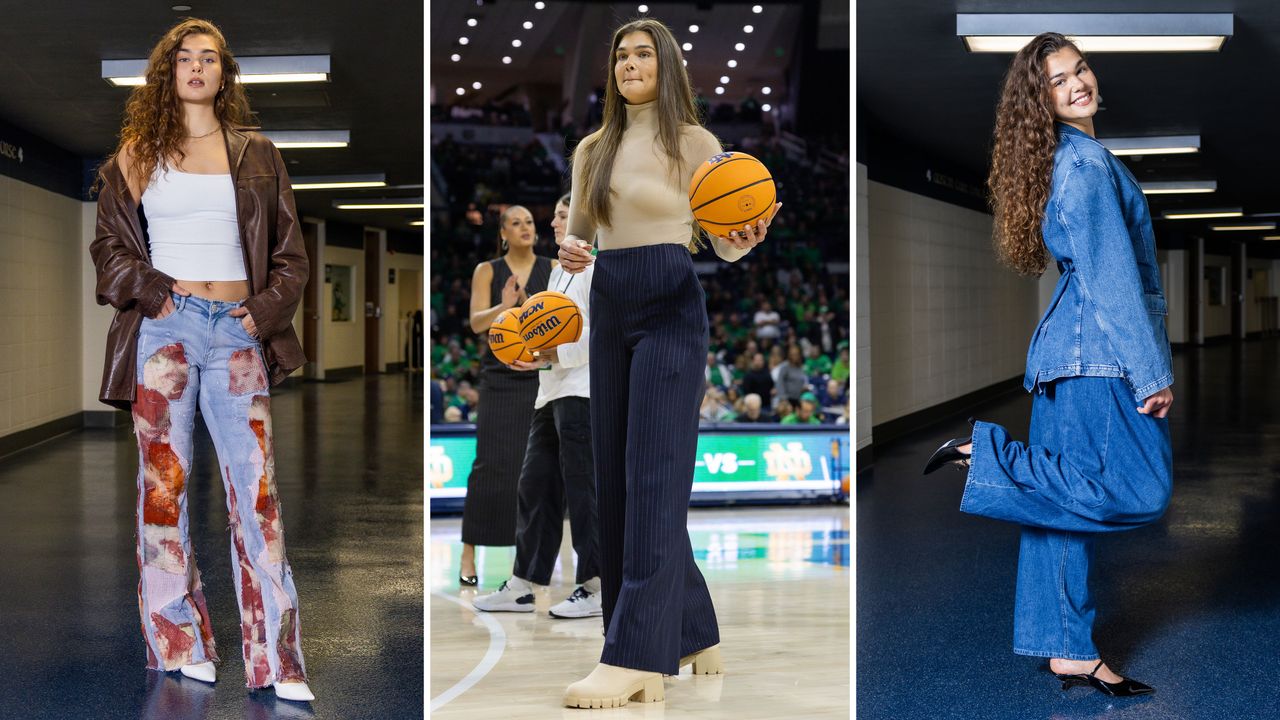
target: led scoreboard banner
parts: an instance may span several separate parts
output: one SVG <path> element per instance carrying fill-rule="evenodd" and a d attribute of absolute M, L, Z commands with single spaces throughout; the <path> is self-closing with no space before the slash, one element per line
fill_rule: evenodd
<path fill-rule="evenodd" d="M 702 425 L 699 435 L 691 505 L 710 505 L 740 502 L 808 502 L 837 498 L 842 494 L 841 482 L 849 475 L 848 428 L 842 425 L 724 425 Z M 460 510 L 466 494 L 466 484 L 475 455 L 475 430 L 472 424 L 431 425 L 427 465 L 428 492 L 433 512 L 455 512 Z"/>

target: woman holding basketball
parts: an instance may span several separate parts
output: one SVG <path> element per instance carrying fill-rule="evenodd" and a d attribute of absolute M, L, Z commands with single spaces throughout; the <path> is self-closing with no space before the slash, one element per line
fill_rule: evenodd
<path fill-rule="evenodd" d="M 459 582 L 466 587 L 478 584 L 474 555 L 476 545 L 505 546 L 515 545 L 517 486 L 539 386 L 537 375 L 510 369 L 488 351 L 481 358 L 480 398 L 476 432 L 476 454 L 467 484 L 462 527 L 463 544 Z M 470 308 L 470 326 L 477 335 L 486 335 L 495 318 L 504 311 L 518 307 L 532 294 L 548 289 L 548 281 L 554 262 L 533 252 L 536 236 L 532 214 L 522 206 L 509 206 L 500 216 L 499 258 L 476 265 L 473 275 Z"/>
<path fill-rule="evenodd" d="M 680 665 L 692 663 L 696 673 L 721 673 L 718 628 L 708 589 L 694 561 L 686 526 L 695 457 L 708 337 L 705 297 L 693 267 L 691 251 L 700 245 L 686 192 L 696 168 L 722 151 L 718 141 L 700 124 L 678 44 L 666 25 L 644 18 L 621 26 L 612 39 L 602 128 L 583 140 L 575 151 L 568 235 L 558 254 L 563 268 L 572 275 L 596 263 L 590 299 L 591 421 L 599 507 L 602 595 L 606 640 L 600 663 L 586 678 L 568 687 L 563 701 L 570 707 L 616 707 L 634 699 L 657 702 L 664 698 L 662 674 L 676 674 Z M 735 262 L 764 238 L 768 222 L 763 219 L 728 238 L 711 237 L 716 254 Z M 598 239 L 598 258 L 591 255 L 592 238 Z"/>
<path fill-rule="evenodd" d="M 1022 525 L 1014 624 L 1014 653 L 1046 658 L 1064 687 L 1086 684 L 1111 697 L 1151 693 L 1153 688 L 1113 673 L 1100 659 L 1092 637 L 1094 610 L 1088 579 L 1094 534 L 1132 529 L 1158 520 L 1170 500 L 1172 460 L 1167 415 L 1173 399 L 1170 351 L 1164 322 L 1165 306 L 1148 208 L 1138 183 L 1122 163 L 1095 139 L 1093 117 L 1098 108 L 1098 81 L 1080 51 L 1062 35 L 1047 32 L 1034 39 L 1012 59 L 999 105 L 990 178 L 997 250 L 1002 261 L 1023 274 L 1040 275 L 1052 255 L 1061 274 L 1048 309 L 1031 339 L 1024 386 L 1034 394 L 1029 445 L 1012 440 L 1002 426 L 974 422 L 972 436 L 944 443 L 927 465 L 926 474 L 948 463 L 969 469 L 961 510 Z"/>

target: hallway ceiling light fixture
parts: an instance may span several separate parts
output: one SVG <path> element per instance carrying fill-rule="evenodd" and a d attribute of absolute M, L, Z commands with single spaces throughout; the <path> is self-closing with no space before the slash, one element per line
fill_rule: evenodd
<path fill-rule="evenodd" d="M 390 210 L 413 209 L 424 209 L 423 197 L 415 198 L 388 198 L 366 199 L 333 200 L 333 207 L 342 210 Z"/>
<path fill-rule="evenodd" d="M 383 188 L 387 186 L 384 172 L 376 174 L 335 175 L 313 176 L 302 176 L 291 178 L 291 185 L 293 190 L 320 190 L 366 188 Z"/>
<path fill-rule="evenodd" d="M 1266 236 L 1262 237 L 1262 240 L 1267 241 L 1280 240 L 1280 235 L 1272 235 L 1270 236 Z"/>
<path fill-rule="evenodd" d="M 260 132 L 274 143 L 278 149 L 322 148 L 344 148 L 349 145 L 350 137 L 350 130 L 321 131 L 313 130 L 302 130 L 300 131 L 266 131 Z"/>
<path fill-rule="evenodd" d="M 1141 182 L 1140 186 L 1144 195 L 1194 194 L 1199 193 L 1209 193 L 1216 192 L 1217 184 L 1215 180 L 1198 180 L 1196 181 L 1175 181 Z"/>
<path fill-rule="evenodd" d="M 1181 135 L 1177 136 L 1128 137 L 1098 138 L 1101 143 L 1116 156 L 1185 154 L 1200 152 L 1201 140 L 1200 135 Z"/>
<path fill-rule="evenodd" d="M 1270 222 L 1268 223 L 1240 224 L 1230 225 L 1214 225 L 1210 228 L 1215 231 L 1267 231 L 1276 229 L 1276 222 Z"/>
<path fill-rule="evenodd" d="M 1241 217 L 1243 216 L 1242 208 L 1195 209 L 1168 211 L 1162 213 L 1162 219 L 1173 220 L 1209 219 L 1216 218 Z"/>
<path fill-rule="evenodd" d="M 294 56 L 252 56 L 236 58 L 240 68 L 239 80 L 243 84 L 326 82 L 330 81 L 330 55 L 298 55 Z M 101 60 L 101 77 L 115 87 L 139 86 L 145 84 L 146 59 Z"/>
<path fill-rule="evenodd" d="M 1050 30 L 1064 34 L 1077 43 L 1083 52 L 1218 52 L 1233 33 L 1233 13 L 1054 13 L 1046 14 L 1024 13 L 956 13 L 956 32 L 971 53 L 1016 53 L 1036 35 Z"/>
<path fill-rule="evenodd" d="M 425 221 L 421 220 L 416 220 L 409 222 L 409 226 L 421 227 L 425 225 Z"/>

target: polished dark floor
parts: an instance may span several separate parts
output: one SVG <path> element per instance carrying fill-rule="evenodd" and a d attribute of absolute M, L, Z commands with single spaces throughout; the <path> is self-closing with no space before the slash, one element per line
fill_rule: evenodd
<path fill-rule="evenodd" d="M 423 376 L 387 375 L 329 384 L 307 383 L 272 395 L 275 456 L 287 551 L 300 597 L 302 638 L 310 685 L 318 699 L 309 705 L 277 700 L 270 689 L 251 693 L 245 687 L 238 615 L 232 582 L 225 499 L 211 443 L 202 427 L 197 430 L 196 461 L 188 487 L 192 535 L 222 662 L 216 686 L 146 669 L 137 606 L 138 573 L 133 532 L 137 452 L 131 428 L 79 431 L 0 460 L 0 718 L 69 718 L 169 720 L 300 718 L 415 718 L 423 716 Z"/>
<path fill-rule="evenodd" d="M 857 479 L 857 713 L 859 718 L 1069 719 L 1082 718 L 1280 718 L 1280 450 L 1280 341 L 1272 339 L 1176 352 L 1171 432 L 1174 446 L 1174 496 L 1165 518 L 1150 527 L 1099 538 L 1091 582 L 1098 610 L 1094 639 L 1111 668 L 1157 687 L 1157 694 L 1140 699 L 1109 699 L 1089 689 L 1061 691 L 1040 660 L 1011 654 L 1018 527 L 957 512 L 964 476 L 950 467 L 926 478 L 920 475 L 926 457 L 946 438 L 966 434 L 965 417 L 940 418 L 936 426 L 879 449 L 873 470 Z M 1004 424 L 1025 440 L 1031 399 L 1020 392 L 978 409 L 976 417 Z"/>

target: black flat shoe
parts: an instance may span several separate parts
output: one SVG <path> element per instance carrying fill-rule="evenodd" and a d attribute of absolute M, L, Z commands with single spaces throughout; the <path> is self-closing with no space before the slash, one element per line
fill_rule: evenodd
<path fill-rule="evenodd" d="M 926 476 L 947 464 L 953 464 L 959 469 L 967 469 L 970 464 L 970 455 L 962 453 L 956 449 L 959 445 L 964 445 L 973 442 L 971 437 L 952 439 L 943 444 L 929 459 L 923 472 Z"/>
<path fill-rule="evenodd" d="M 1095 674 L 1104 662 L 1100 660 L 1093 670 L 1087 674 L 1065 674 L 1053 673 L 1062 683 L 1062 690 L 1067 690 L 1073 687 L 1082 686 L 1091 686 L 1098 691 L 1110 697 L 1129 697 L 1154 693 L 1155 689 L 1141 682 L 1126 678 L 1116 683 L 1109 683 L 1096 677 Z"/>
<path fill-rule="evenodd" d="M 465 576 L 459 575 L 459 582 L 461 586 L 474 587 L 478 585 L 478 576 Z"/>

